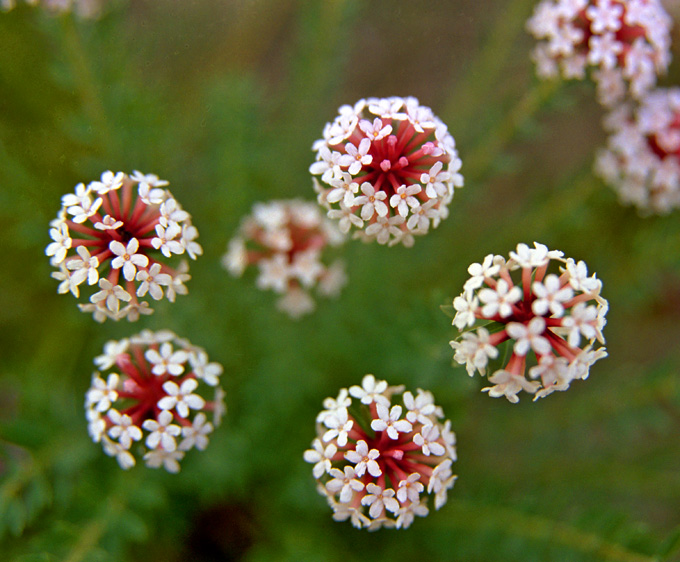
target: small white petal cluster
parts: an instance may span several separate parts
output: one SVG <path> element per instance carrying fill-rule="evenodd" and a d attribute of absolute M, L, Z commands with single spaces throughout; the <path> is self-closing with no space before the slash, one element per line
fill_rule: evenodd
<path fill-rule="evenodd" d="M 380 244 L 412 246 L 415 235 L 423 235 L 448 216 L 447 206 L 452 201 L 455 187 L 462 187 L 461 162 L 453 139 L 446 127 L 427 106 L 422 106 L 414 97 L 364 98 L 353 106 L 343 105 L 334 121 L 326 124 L 322 139 L 315 142 L 316 160 L 309 171 L 320 179 L 313 178 L 320 205 L 327 209 L 329 218 L 336 219 L 342 232 L 355 231 L 355 236 L 364 240 L 375 240 Z"/>
<path fill-rule="evenodd" d="M 40 5 L 47 11 L 56 15 L 65 13 L 72 12 L 82 19 L 97 19 L 102 15 L 103 0 L 23 0 L 27 5 Z M 17 0 L 0 0 L 0 11 L 8 12 L 17 6 Z"/>
<path fill-rule="evenodd" d="M 82 288 L 87 288 L 90 302 L 78 305 L 82 311 L 92 313 L 96 321 L 102 322 L 107 319 L 136 321 L 140 315 L 152 314 L 149 298 L 156 301 L 166 298 L 173 303 L 177 294 L 188 293 L 185 283 L 190 279 L 187 262 L 177 257 L 186 255 L 193 259 L 202 254 L 202 247 L 196 241 L 198 234 L 189 215 L 165 188 L 169 183 L 152 174 L 143 174 L 137 171 L 130 176 L 120 172 L 105 171 L 99 181 L 77 185 L 74 192 L 62 196 L 62 207 L 56 219 L 51 221 L 49 234 L 52 240 L 44 250 L 55 270 L 51 276 L 59 281 L 58 293 L 71 293 L 78 298 Z"/>
<path fill-rule="evenodd" d="M 434 508 L 438 509 L 446 502 L 448 490 L 453 487 L 456 477 L 450 468 L 456 459 L 455 438 L 448 420 L 442 423 L 443 413 L 430 392 L 419 389 L 415 395 L 401 386 L 393 387 L 369 374 L 364 377 L 361 385 L 341 389 L 337 397 L 324 399 L 324 408 L 317 417 L 317 437 L 304 455 L 304 460 L 314 465 L 312 470 L 320 494 L 326 497 L 336 521 L 350 520 L 355 527 L 375 530 L 381 527 L 408 528 L 416 516 L 426 516 L 429 512 L 429 496 L 433 497 Z"/>
<path fill-rule="evenodd" d="M 205 351 L 168 331 L 143 331 L 138 335 L 118 341 L 110 341 L 105 345 L 103 354 L 95 358 L 94 362 L 100 370 L 93 374 L 91 388 L 86 392 L 85 407 L 90 437 L 96 442 L 101 442 L 106 454 L 115 457 L 122 469 L 130 469 L 141 459 L 151 468 L 163 467 L 172 474 L 178 472 L 185 453 L 194 448 L 204 451 L 209 441 L 209 436 L 220 422 L 225 410 L 224 393 L 219 386 L 219 376 L 222 372 L 222 365 L 209 361 Z"/>
<path fill-rule="evenodd" d="M 584 79 L 589 69 L 596 83 L 599 101 L 606 106 L 612 106 L 630 93 L 634 98 L 638 98 L 655 86 L 658 75 L 665 73 L 670 61 L 670 30 L 672 21 L 659 0 L 543 0 L 536 6 L 533 16 L 527 21 L 527 29 L 539 41 L 532 54 L 537 66 L 537 74 L 543 78 L 555 77 L 560 74 L 566 79 Z"/>
<path fill-rule="evenodd" d="M 320 295 L 327 297 L 337 297 L 347 281 L 343 262 L 339 259 L 327 266 L 323 260 L 328 246 L 338 246 L 344 242 L 344 237 L 330 220 L 326 219 L 315 204 L 295 199 L 291 200 L 278 200 L 254 205 L 252 214 L 244 218 L 236 236 L 230 240 L 226 254 L 222 257 L 222 265 L 234 276 L 240 277 L 249 266 L 257 266 L 258 272 L 256 283 L 260 289 L 273 291 L 280 295 L 276 307 L 295 319 L 312 312 L 316 307 L 310 292 L 314 287 Z"/>
<path fill-rule="evenodd" d="M 453 322 L 462 335 L 449 343 L 455 351 L 454 361 L 465 366 L 470 377 L 477 372 L 485 377 L 492 361 L 505 355 L 499 348 L 507 345 L 509 358 L 502 368 L 493 371 L 487 378 L 494 386 L 483 388 L 493 397 L 505 396 L 510 402 L 518 402 L 518 393 L 522 390 L 535 395 L 535 400 L 552 392 L 566 390 L 574 379 L 587 379 L 591 365 L 607 355 L 602 330 L 606 323 L 607 301 L 600 296 L 602 284 L 595 274 L 589 275 L 585 262 L 563 257 L 563 252 L 551 250 L 538 242 L 533 248 L 520 243 L 507 261 L 503 256 L 488 255 L 481 264 L 475 263 L 468 268 L 471 278 L 465 283 L 463 293 L 453 300 L 455 314 Z M 551 261 L 560 264 L 557 272 L 550 271 Z M 535 363 L 529 364 L 533 356 Z"/>
<path fill-rule="evenodd" d="M 636 108 L 629 104 L 620 106 L 606 117 L 604 123 L 610 133 L 606 148 L 598 152 L 594 170 L 617 192 L 621 203 L 634 206 L 643 214 L 666 214 L 680 207 L 680 88 L 675 87 L 668 89 L 657 89 L 644 96 Z"/>

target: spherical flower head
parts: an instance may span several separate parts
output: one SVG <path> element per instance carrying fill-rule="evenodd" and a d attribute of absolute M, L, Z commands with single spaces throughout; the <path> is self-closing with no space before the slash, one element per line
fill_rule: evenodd
<path fill-rule="evenodd" d="M 456 459 L 455 436 L 430 392 L 419 389 L 415 395 L 401 387 L 393 387 L 371 375 L 365 375 L 361 385 L 341 389 L 337 398 L 327 398 L 323 403 L 324 409 L 317 417 L 317 437 L 304 455 L 304 460 L 314 465 L 312 472 L 318 483 L 318 491 L 326 497 L 334 513 L 333 518 L 340 521 L 350 519 L 354 527 L 374 530 L 383 527 L 408 528 L 416 515 L 427 516 L 430 503 L 438 510 L 446 501 L 448 490 L 453 487 L 456 477 L 450 468 Z"/>
<path fill-rule="evenodd" d="M 220 364 L 210 362 L 205 351 L 168 331 L 145 331 L 128 339 L 107 342 L 103 353 L 93 361 L 100 370 L 93 374 L 91 388 L 86 392 L 85 406 L 90 435 L 95 442 L 101 442 L 107 455 L 115 456 L 122 469 L 130 469 L 141 459 L 151 468 L 163 467 L 173 473 L 180 471 L 180 463 L 186 452 L 194 448 L 203 450 L 207 447 L 210 435 L 219 423 L 224 412 L 224 393 L 219 385 L 219 375 L 223 372 Z"/>
<path fill-rule="evenodd" d="M 672 21 L 659 0 L 544 0 L 536 6 L 533 16 L 527 21 L 527 29 L 539 41 L 532 55 L 537 65 L 537 73 L 542 79 L 560 75 L 566 79 L 584 79 L 588 71 L 596 83 L 600 102 L 606 106 L 612 106 L 629 93 L 637 99 L 656 84 L 657 76 L 666 72 L 670 59 L 670 29 Z"/>
<path fill-rule="evenodd" d="M 69 292 L 78 298 L 82 289 L 87 290 L 89 302 L 78 305 L 84 312 L 91 312 L 97 321 L 102 322 L 107 319 L 136 321 L 139 316 L 153 313 L 150 303 L 166 298 L 174 303 L 176 294 L 187 294 L 185 283 L 190 278 L 185 255 L 194 260 L 203 250 L 195 240 L 198 234 L 188 215 L 165 187 L 169 183 L 152 174 L 146 175 L 136 171 L 131 176 L 106 170 L 98 181 L 77 185 L 74 192 L 62 196 L 62 207 L 49 232 L 52 241 L 44 250 L 56 270 L 51 275 L 60 281 L 59 294 Z"/>
<path fill-rule="evenodd" d="M 465 285 L 464 292 L 452 302 L 455 313 L 453 323 L 462 334 L 449 344 L 455 349 L 454 361 L 465 366 L 470 377 L 477 373 L 487 377 L 492 386 L 481 389 L 493 397 L 505 396 L 510 402 L 518 402 L 518 393 L 524 391 L 535 395 L 535 400 L 558 390 L 566 390 L 574 379 L 586 379 L 590 368 L 598 360 L 606 355 L 602 330 L 606 323 L 607 301 L 600 296 L 602 284 L 595 274 L 589 275 L 585 262 L 563 257 L 563 252 L 551 250 L 537 242 L 533 248 L 520 243 L 507 261 L 503 256 L 488 255 L 481 264 L 472 264 L 468 270 L 472 276 Z M 494 363 L 500 357 L 509 357 L 503 366 Z"/>
<path fill-rule="evenodd" d="M 356 237 L 388 245 L 401 244 L 412 246 L 415 235 L 423 235 L 449 215 L 447 207 L 454 195 L 454 188 L 462 187 L 461 162 L 452 137 L 443 123 L 435 116 L 430 108 L 423 106 L 413 97 L 391 97 L 362 99 L 353 106 L 342 106 L 334 121 L 325 127 L 323 138 L 315 142 L 316 160 L 310 168 L 314 181 L 320 204 L 326 208 L 330 218 L 337 220 L 341 230 L 346 233 L 353 229 Z"/>
<path fill-rule="evenodd" d="M 74 12 L 79 17 L 83 19 L 96 19 L 100 17 L 102 12 L 102 0 L 25 0 L 25 4 L 34 5 L 40 4 L 45 10 L 54 15 L 58 15 L 70 12 Z M 17 4 L 16 0 L 0 0 L 0 12 L 7 12 L 14 8 Z"/>
<path fill-rule="evenodd" d="M 276 306 L 292 318 L 296 319 L 313 311 L 316 305 L 310 293 L 313 289 L 322 296 L 337 297 L 346 282 L 344 264 L 339 259 L 327 265 L 326 255 L 332 246 L 338 246 L 344 242 L 344 236 L 333 223 L 324 217 L 317 205 L 300 200 L 278 200 L 265 203 L 255 203 L 252 213 L 244 218 L 236 235 L 228 244 L 228 249 L 222 260 L 223 266 L 234 276 L 241 276 L 250 266 L 256 266 L 258 272 L 256 283 L 261 290 L 269 289 L 280 295 Z"/>
<path fill-rule="evenodd" d="M 622 204 L 635 206 L 642 215 L 657 214 L 666 214 L 680 207 L 680 88 L 674 88 L 653 90 L 643 97 L 638 107 L 622 105 L 605 117 L 605 127 L 610 130 L 607 146 L 598 153 L 594 169 L 617 193 Z"/>

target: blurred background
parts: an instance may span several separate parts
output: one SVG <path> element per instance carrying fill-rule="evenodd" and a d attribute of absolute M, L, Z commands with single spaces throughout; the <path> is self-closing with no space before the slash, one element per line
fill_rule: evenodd
<path fill-rule="evenodd" d="M 591 85 L 538 83 L 528 54 L 534 43 L 523 28 L 536 2 L 528 0 L 377 0 L 136 0 L 110 3 L 99 21 L 86 21 L 22 5 L 0 17 L 0 241 L 5 264 L 0 270 L 0 559 L 16 561 L 378 561 L 585 561 L 646 562 L 680 559 L 680 229 L 677 215 L 642 218 L 591 174 L 594 151 L 605 142 Z M 348 243 L 344 248 L 350 281 L 339 300 L 319 302 L 317 312 L 296 322 L 274 309 L 275 295 L 255 289 L 252 276 L 233 280 L 219 264 L 227 243 L 254 202 L 297 197 L 315 200 L 308 168 L 314 158 L 311 146 L 341 105 L 366 96 L 415 95 L 447 124 L 461 155 L 466 187 L 456 192 L 449 218 L 410 248 Z M 469 264 L 535 240 L 583 261 L 602 279 L 610 308 L 605 334 L 610 358 L 595 364 L 588 380 L 533 404 L 526 394 L 517 406 L 479 393 L 484 381 L 452 363 L 451 341 L 458 333 L 441 309 L 461 292 Z M 410 388 L 430 389 L 452 423 L 458 442 L 457 482 L 445 506 L 402 531 L 365 532 L 334 521 L 302 455 L 315 436 L 314 420 L 324 398 L 358 382 L 366 372 Z M 45 250 L 62 195 L 106 170 L 154 173 L 164 178 L 199 230 L 205 254 L 191 265 L 190 295 L 157 305 L 155 314 L 140 321 L 98 324 L 77 309 L 73 296 L 58 295 Z M 206 451 L 188 453 L 177 476 L 139 466 L 126 473 L 88 437 L 82 400 L 105 341 L 131 336 L 143 329 L 170 329 L 206 349 L 212 361 L 221 362 L 229 412 Z M 680 84 L 680 38 L 674 33 L 674 62 L 664 85 Z M 678 3 L 667 3 L 671 15 L 679 17 Z"/>

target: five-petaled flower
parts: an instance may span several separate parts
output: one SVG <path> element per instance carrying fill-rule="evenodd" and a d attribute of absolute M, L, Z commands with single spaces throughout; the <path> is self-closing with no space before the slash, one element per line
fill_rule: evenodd
<path fill-rule="evenodd" d="M 338 246 L 344 242 L 344 237 L 330 220 L 326 219 L 315 204 L 297 200 L 281 200 L 255 204 L 252 214 L 243 219 L 236 237 L 231 240 L 222 261 L 225 268 L 234 276 L 241 276 L 248 266 L 257 266 L 259 273 L 256 279 L 256 285 L 263 290 L 269 289 L 281 295 L 276 306 L 293 318 L 297 318 L 314 310 L 315 304 L 308 291 L 315 287 L 322 296 L 337 296 L 346 282 L 343 262 L 338 260 L 327 266 L 323 260 L 327 246 Z"/>
<path fill-rule="evenodd" d="M 612 106 L 622 100 L 629 91 L 634 98 L 639 98 L 656 85 L 657 75 L 665 73 L 670 61 L 670 35 L 671 19 L 665 11 L 660 0 L 543 0 L 536 6 L 533 16 L 527 21 L 527 30 L 540 41 L 531 55 L 537 66 L 537 74 L 543 78 L 555 77 L 560 74 L 567 79 L 584 79 L 589 68 L 597 85 L 598 99 L 606 106 Z"/>
<path fill-rule="evenodd" d="M 478 371 L 484 377 L 489 363 L 499 357 L 499 346 L 509 346 L 509 359 L 503 367 L 492 372 L 488 377 L 493 386 L 484 388 L 493 397 L 505 396 L 511 402 L 518 402 L 517 393 L 523 390 L 539 398 L 558 390 L 566 390 L 574 379 L 586 379 L 591 365 L 608 354 L 603 346 L 595 348 L 597 342 L 604 344 L 602 332 L 608 307 L 607 301 L 600 296 L 602 284 L 595 275 L 588 276 L 586 263 L 563 257 L 563 252 L 549 250 L 545 245 L 535 243 L 533 248 L 520 243 L 507 261 L 501 256 L 487 255 L 482 264 L 472 264 L 468 270 L 472 277 L 466 283 L 463 293 L 452 301 L 455 312 L 453 323 L 463 334 L 450 343 L 455 351 L 454 360 L 465 366 L 471 377 Z M 559 273 L 547 273 L 552 261 L 560 263 Z M 529 368 L 526 379 L 528 361 L 534 356 L 537 364 Z"/>
<path fill-rule="evenodd" d="M 186 452 L 194 448 L 201 450 L 206 449 L 209 435 L 219 423 L 224 411 L 224 393 L 218 385 L 222 367 L 216 363 L 209 363 L 205 351 L 168 331 L 151 332 L 144 331 L 133 337 L 106 343 L 103 354 L 95 358 L 95 364 L 103 371 L 115 371 L 107 375 L 96 371 L 93 375 L 91 388 L 87 391 L 85 403 L 89 432 L 94 442 L 101 442 L 106 453 L 117 458 L 120 466 L 125 469 L 133 467 L 141 456 L 148 467 L 156 468 L 162 466 L 172 473 L 180 470 L 179 462 Z M 213 412 L 212 422 L 208 421 L 206 412 Z"/>
<path fill-rule="evenodd" d="M 90 290 L 89 302 L 78 306 L 85 312 L 92 312 L 96 321 L 127 319 L 133 322 L 141 315 L 153 312 L 145 298 L 147 294 L 154 300 L 161 300 L 164 295 L 173 302 L 177 293 L 187 293 L 183 282 L 188 280 L 186 260 L 182 260 L 176 265 L 170 264 L 173 257 L 187 253 L 192 260 L 203 252 L 196 240 L 197 233 L 188 213 L 182 209 L 169 192 L 161 187 L 168 183 L 152 175 L 115 173 L 108 171 L 103 173 L 100 180 L 76 186 L 75 191 L 62 197 L 62 209 L 51 223 L 50 236 L 52 240 L 44 251 L 57 271 L 51 275 L 60 281 L 58 293 L 70 292 L 78 298 L 84 284 L 95 287 Z"/>
<path fill-rule="evenodd" d="M 454 188 L 463 186 L 463 178 L 459 172 L 461 166 L 454 140 L 443 123 L 433 114 L 430 108 L 423 106 L 413 97 L 391 97 L 362 99 L 353 106 L 342 106 L 334 122 L 326 125 L 322 138 L 313 144 L 317 161 L 311 165 L 310 172 L 321 180 L 313 179 L 319 202 L 326 209 L 330 218 L 339 220 L 339 227 L 344 233 L 354 228 L 356 237 L 391 245 L 399 243 L 409 246 L 413 244 L 415 235 L 425 234 L 448 215 L 447 207 L 454 195 Z"/>
<path fill-rule="evenodd" d="M 367 374 L 360 385 L 341 389 L 336 399 L 328 398 L 323 401 L 324 409 L 317 417 L 317 437 L 304 455 L 304 460 L 314 465 L 313 474 L 319 484 L 318 489 L 327 499 L 334 513 L 333 518 L 340 521 L 350 519 L 354 526 L 371 530 L 383 527 L 408 528 L 415 517 L 428 515 L 428 496 L 434 496 L 434 506 L 437 510 L 446 502 L 447 492 L 453 485 L 456 478 L 451 471 L 451 463 L 456 460 L 455 437 L 448 421 L 442 422 L 443 413 L 435 403 L 431 393 L 418 389 L 416 396 L 404 390 L 403 386 L 394 387 Z"/>

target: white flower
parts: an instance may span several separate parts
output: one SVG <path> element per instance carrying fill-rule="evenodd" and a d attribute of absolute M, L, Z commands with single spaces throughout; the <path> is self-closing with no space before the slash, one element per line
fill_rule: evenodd
<path fill-rule="evenodd" d="M 167 409 L 160 412 L 157 420 L 153 419 L 148 419 L 143 422 L 142 427 L 151 433 L 146 438 L 146 445 L 151 449 L 155 449 L 160 446 L 167 452 L 175 451 L 177 447 L 175 437 L 179 436 L 181 432 L 180 426 L 172 424 L 173 416 Z"/>
<path fill-rule="evenodd" d="M 536 314 L 542 316 L 547 315 L 549 311 L 554 317 L 561 317 L 564 313 L 564 303 L 573 297 L 573 291 L 570 286 L 563 287 L 559 277 L 554 274 L 550 274 L 544 279 L 543 283 L 536 281 L 532 284 L 532 290 L 537 299 L 532 302 L 532 311 Z"/>
<path fill-rule="evenodd" d="M 413 424 L 417 422 L 423 424 L 428 424 L 432 423 L 430 416 L 436 415 L 437 411 L 432 393 L 418 389 L 417 396 L 414 398 L 413 394 L 409 391 L 404 392 L 403 397 L 403 401 L 407 411 L 405 416 L 407 420 Z"/>
<path fill-rule="evenodd" d="M 279 293 L 285 293 L 288 287 L 288 281 L 291 276 L 291 271 L 287 256 L 281 253 L 277 253 L 268 259 L 262 259 L 258 264 L 260 272 L 256 282 L 259 289 L 271 289 Z"/>
<path fill-rule="evenodd" d="M 511 322 L 507 324 L 506 331 L 510 337 L 516 340 L 513 348 L 515 353 L 520 356 L 525 356 L 528 352 L 532 348 L 537 355 L 543 355 L 551 352 L 551 344 L 543 335 L 546 330 L 546 325 L 545 320 L 541 317 L 534 317 L 526 324 L 515 322 Z"/>
<path fill-rule="evenodd" d="M 167 373 L 174 376 L 180 376 L 184 371 L 184 365 L 188 359 L 188 353 L 183 350 L 174 351 L 170 342 L 163 342 L 158 350 L 153 348 L 147 349 L 144 356 L 153 365 L 151 372 L 158 376 L 163 375 Z"/>
<path fill-rule="evenodd" d="M 91 256 L 87 248 L 81 245 L 76 247 L 76 251 L 80 257 L 80 259 L 75 258 L 67 260 L 65 264 L 68 270 L 74 271 L 71 277 L 72 283 L 78 285 L 87 279 L 89 285 L 93 285 L 97 283 L 99 279 L 99 271 L 98 273 L 99 261 L 97 256 Z"/>
<path fill-rule="evenodd" d="M 314 463 L 313 472 L 314 477 L 318 479 L 324 474 L 330 471 L 332 467 L 331 462 L 337 451 L 336 444 L 330 443 L 324 447 L 324 445 L 321 440 L 317 438 L 313 441 L 312 445 L 313 449 L 309 449 L 305 451 L 303 457 L 306 462 L 310 463 Z"/>
<path fill-rule="evenodd" d="M 477 333 L 469 332 L 462 334 L 462 341 L 451 341 L 450 344 L 455 351 L 454 359 L 457 363 L 466 365 L 466 370 L 471 377 L 478 370 L 483 376 L 489 359 L 495 359 L 498 355 L 498 349 L 490 343 L 490 334 L 485 328 L 481 327 L 477 329 Z"/>
<path fill-rule="evenodd" d="M 117 313 L 119 311 L 120 301 L 129 302 L 132 298 L 130 294 L 125 291 L 120 285 L 114 285 L 105 278 L 101 278 L 99 281 L 99 286 L 101 290 L 90 297 L 90 300 L 94 305 L 104 301 L 107 309 L 113 313 Z"/>
<path fill-rule="evenodd" d="M 401 217 L 406 217 L 409 212 L 409 208 L 415 208 L 420 205 L 420 201 L 413 195 L 416 195 L 422 191 L 422 187 L 416 183 L 411 185 L 402 185 L 398 187 L 395 194 L 390 199 L 390 206 L 396 209 Z"/>
<path fill-rule="evenodd" d="M 144 457 L 146 464 L 149 468 L 159 468 L 162 466 L 169 472 L 174 474 L 180 471 L 179 461 L 183 459 L 184 455 L 184 452 L 177 450 L 171 450 L 173 451 L 158 448 L 150 451 L 145 454 Z"/>
<path fill-rule="evenodd" d="M 149 205 L 160 205 L 165 199 L 167 195 L 166 190 L 160 188 L 168 185 L 168 182 L 164 180 L 160 180 L 155 174 L 143 174 L 140 172 L 135 170 L 130 177 L 131 180 L 138 183 L 138 193 L 143 202 Z"/>
<path fill-rule="evenodd" d="M 181 451 L 187 451 L 195 447 L 199 450 L 205 450 L 209 442 L 208 435 L 214 430 L 214 426 L 209 422 L 203 412 L 199 412 L 194 419 L 192 425 L 182 427 L 182 433 L 183 439 L 178 448 Z"/>
<path fill-rule="evenodd" d="M 403 503 L 407 501 L 414 503 L 418 503 L 420 500 L 420 494 L 424 489 L 423 483 L 419 482 L 421 474 L 415 472 L 399 482 L 396 494 L 398 500 Z"/>
<path fill-rule="evenodd" d="M 199 410 L 205 406 L 205 401 L 201 396 L 192 393 L 198 386 L 198 380 L 191 378 L 185 380 L 179 385 L 172 381 L 166 381 L 161 388 L 168 394 L 158 401 L 157 406 L 163 410 L 171 410 L 174 408 L 181 417 L 188 418 L 190 409 Z"/>
<path fill-rule="evenodd" d="M 422 448 L 422 452 L 427 456 L 431 454 L 437 456 L 443 455 L 446 451 L 445 447 L 439 442 L 440 432 L 436 425 L 430 424 L 422 427 L 419 433 L 415 434 L 413 438 L 413 442 Z"/>
<path fill-rule="evenodd" d="M 371 423 L 371 428 L 375 431 L 386 431 L 390 439 L 395 440 L 399 438 L 399 433 L 409 433 L 412 429 L 412 424 L 408 421 L 404 419 L 400 420 L 402 410 L 402 406 L 396 405 L 389 409 L 385 406 L 381 404 L 376 404 L 378 419 L 374 419 Z"/>
<path fill-rule="evenodd" d="M 346 408 L 341 408 L 336 411 L 334 415 L 328 417 L 324 420 L 324 424 L 329 428 L 324 434 L 322 438 L 325 443 L 336 438 L 338 446 L 343 447 L 347 444 L 349 431 L 353 428 L 354 421 L 348 418 L 348 412 Z"/>
<path fill-rule="evenodd" d="M 68 251 L 72 245 L 72 240 L 70 236 L 69 230 L 66 224 L 63 222 L 50 229 L 49 234 L 53 241 L 46 247 L 45 252 L 47 256 L 53 256 L 52 264 L 57 265 L 64 261 Z"/>
<path fill-rule="evenodd" d="M 110 191 L 114 191 L 119 189 L 122 187 L 125 176 L 124 172 L 118 172 L 114 174 L 112 171 L 106 171 L 102 173 L 100 181 L 94 181 L 90 183 L 88 187 L 93 191 L 101 195 L 108 193 Z"/>
<path fill-rule="evenodd" d="M 400 506 L 397 500 L 394 498 L 395 492 L 392 488 L 383 489 L 379 486 L 370 482 L 366 487 L 368 494 L 363 497 L 361 501 L 362 505 L 370 505 L 369 514 L 373 519 L 380 517 L 383 513 L 385 509 L 394 513 L 398 511 Z"/>
<path fill-rule="evenodd" d="M 169 286 L 172 282 L 172 278 L 169 274 L 161 273 L 161 264 L 156 262 L 147 270 L 141 270 L 137 272 L 136 278 L 140 283 L 137 292 L 137 296 L 141 297 L 149 293 L 154 300 L 159 300 L 163 298 L 163 292 L 161 285 Z"/>
<path fill-rule="evenodd" d="M 349 503 L 352 499 L 354 492 L 361 492 L 364 488 L 364 484 L 355 478 L 355 469 L 348 465 L 344 467 L 344 471 L 334 468 L 330 469 L 329 475 L 333 478 L 327 482 L 326 487 L 332 493 L 339 493 L 339 501 L 342 503 Z"/>
<path fill-rule="evenodd" d="M 368 152 L 371 146 L 371 140 L 368 138 L 363 138 L 360 142 L 358 146 L 356 146 L 348 142 L 345 146 L 346 154 L 340 157 L 339 162 L 340 166 L 349 168 L 348 169 L 349 174 L 353 176 L 359 173 L 363 166 L 370 164 L 372 161 L 372 155 L 368 154 Z"/>
<path fill-rule="evenodd" d="M 388 212 L 388 208 L 384 201 L 386 198 L 386 193 L 383 191 L 376 191 L 370 182 L 363 182 L 360 188 L 363 195 L 354 198 L 353 204 L 361 207 L 360 215 L 363 220 L 368 221 L 377 213 L 380 217 L 385 217 Z"/>
<path fill-rule="evenodd" d="M 498 314 L 502 318 L 507 318 L 513 314 L 513 305 L 519 301 L 522 297 L 522 292 L 520 288 L 516 286 L 511 287 L 505 279 L 499 279 L 494 289 L 488 288 L 481 289 L 478 294 L 480 301 L 484 304 L 481 309 L 481 314 L 487 318 L 490 318 Z"/>
<path fill-rule="evenodd" d="M 594 339 L 599 334 L 596 328 L 597 322 L 598 312 L 596 307 L 591 305 L 590 306 L 582 301 L 574 306 L 571 311 L 571 315 L 564 318 L 562 326 L 568 330 L 568 341 L 571 346 L 579 347 L 582 335 L 589 340 Z"/>
<path fill-rule="evenodd" d="M 374 402 L 388 408 L 391 402 L 384 394 L 387 389 L 387 382 L 383 380 L 376 380 L 372 374 L 368 374 L 363 377 L 361 386 L 356 385 L 349 387 L 349 394 L 354 397 L 360 399 L 363 404 L 369 405 Z"/>
<path fill-rule="evenodd" d="M 120 378 L 118 374 L 113 373 L 108 376 L 106 381 L 93 374 L 91 389 L 86 393 L 86 403 L 95 409 L 100 412 L 104 412 L 110 408 L 113 402 L 117 401 L 118 395 L 117 388 L 119 384 Z"/>
<path fill-rule="evenodd" d="M 381 455 L 377 449 L 369 449 L 367 443 L 363 440 L 359 440 L 356 444 L 355 450 L 349 450 L 345 452 L 345 458 L 350 462 L 355 464 L 354 473 L 359 477 L 363 476 L 367 471 L 372 476 L 377 477 L 381 475 L 382 471 L 376 460 Z"/>
<path fill-rule="evenodd" d="M 540 385 L 538 383 L 527 381 L 524 376 L 511 373 L 504 370 L 499 370 L 489 377 L 489 381 L 495 385 L 491 387 L 486 387 L 481 390 L 484 392 L 489 392 L 489 396 L 494 397 L 504 396 L 512 403 L 517 403 L 519 400 L 516 394 L 522 390 L 534 394 Z"/>
<path fill-rule="evenodd" d="M 165 227 L 159 223 L 155 227 L 156 237 L 152 238 L 151 244 L 155 249 L 160 250 L 165 257 L 170 258 L 174 254 L 180 254 L 184 253 L 185 249 L 180 240 L 175 238 L 182 233 L 182 229 L 177 222 L 171 222 Z"/>
<path fill-rule="evenodd" d="M 108 431 L 109 436 L 118 440 L 121 446 L 125 449 L 129 449 L 133 441 L 138 441 L 142 439 L 143 434 L 140 428 L 132 422 L 130 416 L 123 414 L 112 408 L 107 413 L 108 417 L 113 424 Z"/>
<path fill-rule="evenodd" d="M 116 257 L 111 262 L 112 269 L 118 269 L 122 268 L 124 277 L 128 281 L 133 281 L 136 274 L 136 267 L 146 267 L 150 261 L 146 255 L 137 253 L 139 246 L 139 242 L 136 238 L 132 238 L 126 246 L 116 240 L 112 240 L 109 245 L 109 249 Z"/>
<path fill-rule="evenodd" d="M 208 357 L 205 351 L 200 349 L 189 352 L 188 359 L 194 375 L 199 379 L 204 381 L 211 386 L 216 386 L 219 382 L 219 376 L 223 373 L 223 368 L 221 364 L 214 362 L 209 362 Z"/>

